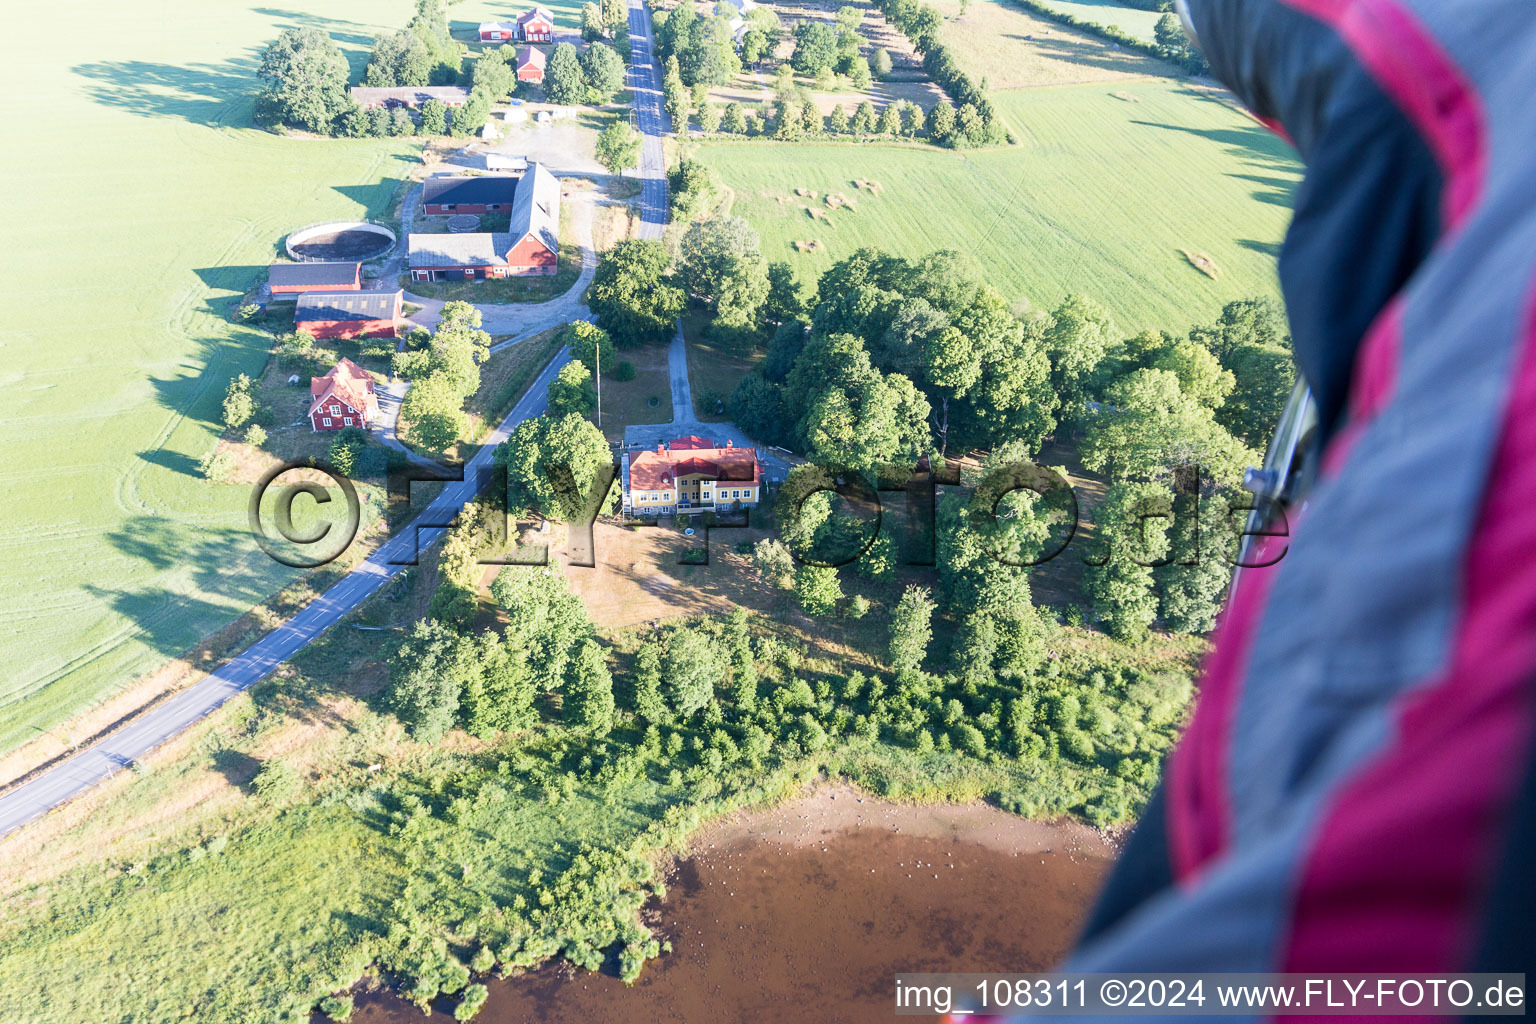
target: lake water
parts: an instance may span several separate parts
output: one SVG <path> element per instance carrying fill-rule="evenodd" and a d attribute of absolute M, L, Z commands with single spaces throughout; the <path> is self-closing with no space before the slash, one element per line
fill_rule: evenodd
<path fill-rule="evenodd" d="M 564 962 L 511 980 L 489 980 L 490 998 L 477 1020 L 491 1024 L 785 1021 L 847 1022 L 891 1021 L 893 978 L 900 972 L 1049 970 L 1069 947 L 1113 856 L 1112 846 L 1087 827 L 1030 822 L 981 806 L 904 807 L 880 802 L 844 787 L 828 787 L 799 800 L 713 827 L 694 843 L 696 854 L 673 868 L 665 901 L 649 910 L 654 929 L 673 942 L 673 953 L 649 964 L 632 988 L 612 976 L 572 971 Z M 448 1013 L 423 1014 L 390 995 L 361 996 L 355 1021 L 378 1024 L 452 1020 Z"/>

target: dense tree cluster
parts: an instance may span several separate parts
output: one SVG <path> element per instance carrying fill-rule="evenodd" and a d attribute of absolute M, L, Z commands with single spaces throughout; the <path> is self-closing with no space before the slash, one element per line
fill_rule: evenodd
<path fill-rule="evenodd" d="M 347 61 L 330 37 L 320 29 L 285 29 L 262 53 L 256 74 L 267 84 L 265 90 L 256 98 L 255 117 L 258 124 L 269 126 L 281 125 L 319 133 L 330 133 L 337 120 L 353 106 L 347 91 L 350 71 Z"/>
<path fill-rule="evenodd" d="M 440 454 L 455 444 L 468 425 L 463 409 L 464 401 L 480 387 L 480 363 L 489 357 L 490 337 L 481 327 L 481 311 L 465 301 L 450 301 L 444 305 L 436 331 L 422 347 L 396 353 L 393 358 L 393 374 L 411 381 L 412 385 L 402 402 L 401 417 L 410 423 L 410 438 L 435 454 Z"/>
<path fill-rule="evenodd" d="M 737 55 L 729 16 L 716 11 L 707 17 L 700 15 L 693 3 L 683 3 L 666 13 L 659 12 L 653 16 L 655 54 L 668 67 L 668 77 L 676 76 L 682 85 L 721 85 L 729 82 L 741 72 L 741 58 Z M 762 31 L 766 20 L 754 21 L 754 27 Z M 676 118 L 669 102 L 669 113 Z"/>

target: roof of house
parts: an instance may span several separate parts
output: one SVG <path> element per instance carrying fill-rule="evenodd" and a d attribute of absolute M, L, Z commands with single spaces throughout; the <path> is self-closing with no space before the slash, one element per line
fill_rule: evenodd
<path fill-rule="evenodd" d="M 533 235 L 552 253 L 558 253 L 559 242 L 558 231 L 560 192 L 559 182 L 541 163 L 532 162 L 519 183 L 509 223 L 509 232 L 517 241 Z"/>
<path fill-rule="evenodd" d="M 424 204 L 505 204 L 513 202 L 520 178 L 514 175 L 466 175 L 462 176 L 439 176 L 429 178 L 424 182 L 422 200 Z"/>
<path fill-rule="evenodd" d="M 515 32 L 517 27 L 515 23 L 488 21 L 480 23 L 478 29 L 479 33 L 483 34 L 489 31 L 498 31 Z"/>
<path fill-rule="evenodd" d="M 295 312 L 295 322 L 367 321 L 399 319 L 403 302 L 403 291 L 397 290 L 393 292 L 307 292 L 298 297 Z"/>
<path fill-rule="evenodd" d="M 437 99 L 446 103 L 462 104 L 468 100 L 469 89 L 462 86 L 437 86 L 363 87 L 349 88 L 350 97 L 360 105 L 389 100 L 419 104 L 431 99 Z"/>
<path fill-rule="evenodd" d="M 350 359 L 343 357 L 325 376 L 311 378 L 311 390 L 312 400 L 309 415 L 313 416 L 327 400 L 333 397 L 339 398 L 355 411 L 361 413 L 369 412 L 371 406 L 376 406 L 373 377 Z"/>
<path fill-rule="evenodd" d="M 280 263 L 269 265 L 269 286 L 274 287 L 331 287 L 357 284 L 360 274 L 360 264 L 356 262 L 308 262 L 304 263 Z"/>
<path fill-rule="evenodd" d="M 547 56 L 544 51 L 532 46 L 525 46 L 518 51 L 516 65 L 519 69 L 526 66 L 533 66 L 543 69 L 547 63 Z"/>
<path fill-rule="evenodd" d="M 656 490 L 671 487 L 678 476 L 701 475 L 720 481 L 756 484 L 760 482 L 760 468 L 755 448 L 716 447 L 714 442 L 695 436 L 673 440 L 668 449 L 649 450 L 633 454 L 629 461 L 630 490 Z"/>
<path fill-rule="evenodd" d="M 475 232 L 459 234 L 412 234 L 408 236 L 408 262 L 411 267 L 477 267 L 505 263 L 507 254 L 517 240 L 510 234 L 502 232 Z"/>
<path fill-rule="evenodd" d="M 522 25 L 536 17 L 541 17 L 545 20 L 553 24 L 554 20 L 554 16 L 549 9 L 541 6 L 534 6 L 517 17 L 517 24 Z"/>

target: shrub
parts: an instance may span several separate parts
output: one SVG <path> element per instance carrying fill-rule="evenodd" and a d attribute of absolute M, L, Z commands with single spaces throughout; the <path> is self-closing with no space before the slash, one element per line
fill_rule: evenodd
<path fill-rule="evenodd" d="M 248 323 L 254 320 L 261 312 L 261 307 L 253 303 L 246 303 L 241 305 L 237 308 L 235 316 L 238 321 L 244 323 Z"/>
<path fill-rule="evenodd" d="M 252 784 L 255 791 L 262 799 L 275 804 L 283 804 L 297 797 L 302 787 L 302 780 L 297 771 L 289 761 L 271 759 L 264 762 L 255 777 Z"/>
<path fill-rule="evenodd" d="M 236 429 L 248 423 L 255 415 L 258 409 L 255 397 L 255 384 L 247 374 L 240 374 L 228 385 L 222 408 L 224 425 L 228 429 Z"/>
<path fill-rule="evenodd" d="M 235 460 L 232 454 L 216 445 L 199 461 L 199 470 L 207 481 L 215 483 L 224 483 L 229 481 L 233 476 L 235 468 Z"/>
<path fill-rule="evenodd" d="M 861 619 L 869 612 L 870 604 L 867 598 L 859 594 L 855 594 L 851 599 L 845 611 L 846 616 L 851 619 Z"/>
<path fill-rule="evenodd" d="M 320 1001 L 319 1008 L 320 1012 L 333 1021 L 343 1024 L 351 1019 L 354 1011 L 354 1002 L 351 995 L 332 995 Z"/>
<path fill-rule="evenodd" d="M 260 447 L 265 444 L 268 439 L 268 432 L 262 425 L 252 423 L 246 430 L 244 434 L 244 439 L 246 443 L 254 447 Z"/>
<path fill-rule="evenodd" d="M 468 1021 L 473 1019 L 484 1005 L 488 996 L 488 991 L 485 985 L 473 984 L 466 989 L 460 1002 L 454 1012 L 454 1019 L 458 1021 Z"/>
<path fill-rule="evenodd" d="M 613 373 L 613 380 L 620 382 L 626 382 L 633 381 L 636 377 L 636 369 L 632 362 L 626 361 L 620 361 Z"/>

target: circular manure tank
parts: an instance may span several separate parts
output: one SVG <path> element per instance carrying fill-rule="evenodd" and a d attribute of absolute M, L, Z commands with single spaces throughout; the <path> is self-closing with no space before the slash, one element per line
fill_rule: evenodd
<path fill-rule="evenodd" d="M 285 250 L 292 259 L 303 262 L 366 262 L 381 257 L 393 249 L 397 240 L 393 230 L 374 221 L 333 221 L 310 225 L 291 232 L 285 242 Z"/>

